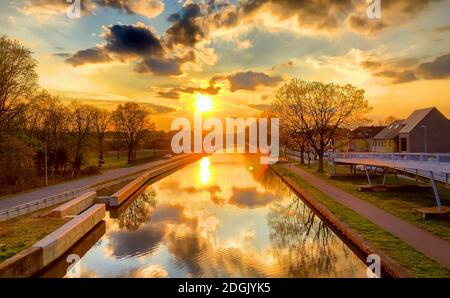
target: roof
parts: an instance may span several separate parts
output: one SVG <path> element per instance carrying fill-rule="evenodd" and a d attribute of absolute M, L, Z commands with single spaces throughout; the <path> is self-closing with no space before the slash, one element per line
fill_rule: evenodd
<path fill-rule="evenodd" d="M 416 110 L 404 121 L 404 126 L 400 132 L 401 133 L 408 133 L 412 131 L 432 110 L 436 108 L 432 107 L 428 108 Z"/>
<path fill-rule="evenodd" d="M 373 139 L 378 140 L 388 140 L 396 138 L 401 130 L 403 129 L 405 120 L 397 120 L 392 123 L 382 130 L 375 136 L 374 135 Z"/>
<path fill-rule="evenodd" d="M 385 126 L 359 126 L 350 132 L 349 137 L 352 138 L 372 138 L 385 128 L 387 127 Z"/>

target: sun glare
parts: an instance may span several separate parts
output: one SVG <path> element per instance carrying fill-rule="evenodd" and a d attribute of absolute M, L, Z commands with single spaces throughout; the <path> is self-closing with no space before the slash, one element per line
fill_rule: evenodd
<path fill-rule="evenodd" d="M 196 107 L 197 111 L 204 112 L 206 112 L 211 111 L 212 107 L 212 100 L 210 96 L 200 94 L 196 96 Z"/>

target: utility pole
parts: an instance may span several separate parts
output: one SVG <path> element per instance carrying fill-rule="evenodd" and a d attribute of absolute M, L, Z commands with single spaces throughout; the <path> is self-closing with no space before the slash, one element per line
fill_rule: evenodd
<path fill-rule="evenodd" d="M 427 152 L 427 126 L 425 125 L 420 126 L 423 128 L 424 128 L 424 148 L 426 154 Z"/>
<path fill-rule="evenodd" d="M 45 140 L 44 148 L 45 160 L 45 181 L 47 187 L 48 185 L 48 175 L 47 158 L 47 141 Z"/>

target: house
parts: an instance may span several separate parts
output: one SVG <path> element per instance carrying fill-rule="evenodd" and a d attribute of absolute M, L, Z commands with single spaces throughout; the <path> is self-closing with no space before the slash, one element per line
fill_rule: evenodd
<path fill-rule="evenodd" d="M 431 153 L 450 153 L 450 122 L 437 108 L 433 107 L 414 111 L 407 119 L 395 121 L 376 135 L 372 141 L 372 152 L 384 152 Z"/>
<path fill-rule="evenodd" d="M 392 123 L 386 127 L 377 134 L 372 138 L 372 142 L 371 151 L 374 152 L 399 152 L 399 133 L 403 127 L 404 120 L 397 120 Z"/>
<path fill-rule="evenodd" d="M 367 152 L 372 151 L 372 141 L 373 137 L 383 130 L 387 126 L 360 126 L 352 130 L 348 135 L 348 146 L 347 150 L 350 152 Z"/>
<path fill-rule="evenodd" d="M 450 153 L 450 122 L 439 110 L 434 107 L 430 108 L 424 109 L 414 111 L 403 123 L 403 127 L 399 133 L 399 151 L 412 153 L 416 152 L 435 153 Z"/>

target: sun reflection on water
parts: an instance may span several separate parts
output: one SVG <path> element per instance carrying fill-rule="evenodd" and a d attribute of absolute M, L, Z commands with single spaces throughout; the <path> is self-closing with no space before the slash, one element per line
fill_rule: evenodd
<path fill-rule="evenodd" d="M 201 183 L 205 185 L 208 184 L 210 177 L 210 161 L 208 157 L 203 157 L 200 162 L 200 179 Z"/>

